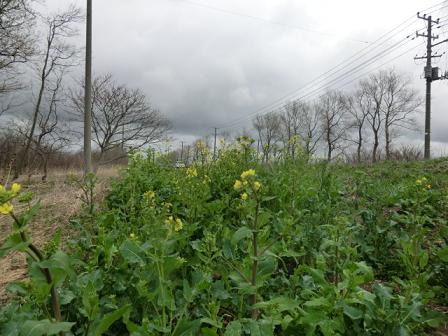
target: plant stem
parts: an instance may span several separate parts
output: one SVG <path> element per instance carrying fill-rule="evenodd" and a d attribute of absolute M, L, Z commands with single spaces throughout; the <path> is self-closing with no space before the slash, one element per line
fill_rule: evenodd
<path fill-rule="evenodd" d="M 58 321 L 62 321 L 60 306 L 54 284 L 52 285 L 53 279 L 52 278 L 50 270 L 47 268 L 43 268 L 39 267 L 40 270 L 44 275 L 48 284 L 52 286 L 50 291 L 51 295 L 51 302 L 55 319 Z M 38 261 L 44 261 L 45 259 L 41 252 L 36 246 L 31 243 L 28 243 L 28 247 L 31 252 L 37 257 Z M 11 216 L 16 223 L 18 227 L 20 227 L 20 223 L 18 219 L 15 214 L 11 212 Z M 20 234 L 21 239 L 24 243 L 28 242 L 25 234 L 21 229 Z M 64 335 L 61 332 L 60 335 Z"/>
<path fill-rule="evenodd" d="M 257 198 L 257 202 L 254 221 L 253 228 L 253 232 L 252 245 L 253 253 L 252 276 L 251 283 L 254 288 L 254 294 L 252 294 L 251 302 L 253 307 L 257 302 L 257 294 L 256 283 L 257 277 L 258 259 L 258 255 L 257 234 L 258 224 L 259 206 L 259 202 Z M 252 313 L 252 319 L 257 320 L 259 312 L 258 309 L 253 308 Z"/>

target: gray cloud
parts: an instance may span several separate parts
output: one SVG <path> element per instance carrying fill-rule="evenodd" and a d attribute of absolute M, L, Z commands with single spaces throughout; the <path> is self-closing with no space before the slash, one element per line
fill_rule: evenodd
<path fill-rule="evenodd" d="M 203 4 L 292 26 L 321 31 L 326 34 L 317 34 L 273 24 L 242 16 L 236 16 L 203 7 L 181 0 L 95 0 L 94 5 L 94 68 L 96 73 L 112 72 L 119 81 L 143 90 L 157 107 L 173 121 L 175 135 L 180 139 L 209 134 L 213 126 L 227 124 L 231 121 L 246 116 L 307 82 L 366 46 L 352 40 L 363 40 L 372 41 L 419 10 L 435 4 L 440 1 L 397 0 L 392 2 L 384 0 L 368 3 L 352 0 L 338 2 L 327 0 L 318 0 L 305 3 L 289 0 L 273 1 L 247 0 L 243 2 L 234 0 L 194 0 Z M 448 120 L 445 111 L 448 107 L 443 98 L 448 94 L 448 81 L 434 85 L 433 139 L 442 142 L 448 142 L 448 137 L 445 126 Z M 391 64 L 403 71 L 412 73 L 416 86 L 423 91 L 425 82 L 420 79 L 422 65 L 416 66 L 412 58 L 416 51 L 424 53 L 423 39 L 422 48 L 408 54 Z M 416 22 L 395 38 L 401 38 L 424 26 L 422 22 Z M 60 7 L 69 1 L 52 0 L 47 2 L 50 8 Z M 243 119 L 237 126 L 246 127 L 250 124 L 250 118 Z M 393 55 L 405 51 L 404 47 Z"/>

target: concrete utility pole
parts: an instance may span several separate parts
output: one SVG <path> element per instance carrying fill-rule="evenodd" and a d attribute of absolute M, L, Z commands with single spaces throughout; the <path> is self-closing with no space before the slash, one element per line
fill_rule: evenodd
<path fill-rule="evenodd" d="M 181 141 L 181 148 L 180 161 L 183 162 L 183 158 L 184 146 L 184 141 Z"/>
<path fill-rule="evenodd" d="M 214 145 L 213 156 L 213 160 L 216 161 L 217 144 L 217 132 L 218 128 L 215 127 L 214 130 Z"/>
<path fill-rule="evenodd" d="M 85 86 L 84 109 L 84 173 L 87 174 L 92 172 L 91 138 L 91 125 L 92 121 L 91 110 L 91 102 L 92 98 L 91 94 L 92 88 L 92 0 L 87 0 L 87 10 L 86 33 L 86 48 L 85 71 Z"/>
<path fill-rule="evenodd" d="M 415 59 L 426 59 L 426 65 L 424 69 L 424 73 L 426 81 L 426 94 L 425 117 L 425 133 L 424 156 L 425 159 L 430 159 L 431 155 L 430 149 L 431 133 L 431 86 L 432 82 L 441 79 L 438 74 L 439 68 L 432 68 L 432 58 L 440 57 L 443 55 L 432 55 L 432 48 L 440 44 L 448 41 L 448 39 L 432 45 L 432 41 L 437 39 L 440 37 L 432 35 L 432 26 L 439 23 L 439 19 L 435 20 L 432 19 L 432 16 L 427 16 L 425 13 L 422 17 L 419 12 L 416 16 L 420 19 L 427 21 L 427 34 L 421 34 L 417 32 L 416 35 L 418 37 L 427 37 L 427 51 L 425 56 L 419 57 L 415 57 Z"/>

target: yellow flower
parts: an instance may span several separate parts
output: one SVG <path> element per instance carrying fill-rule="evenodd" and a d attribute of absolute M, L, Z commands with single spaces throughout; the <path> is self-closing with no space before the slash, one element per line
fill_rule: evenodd
<path fill-rule="evenodd" d="M 8 215 L 11 211 L 12 213 L 13 207 L 13 205 L 9 202 L 7 202 L 0 206 L 0 213 L 6 215 Z"/>
<path fill-rule="evenodd" d="M 254 190 L 257 191 L 261 188 L 261 183 L 257 181 L 255 182 L 254 183 Z"/>
<path fill-rule="evenodd" d="M 177 259 L 178 263 L 183 264 L 187 262 L 185 258 L 181 257 L 178 256 L 177 258 L 176 256 L 176 261 Z"/>
<path fill-rule="evenodd" d="M 11 188 L 11 192 L 12 192 L 14 196 L 18 194 L 21 188 L 20 184 L 16 183 L 13 183 L 12 187 Z"/>
<path fill-rule="evenodd" d="M 183 226 L 182 220 L 179 218 L 177 218 L 175 222 L 174 230 L 177 232 L 181 230 L 182 230 Z"/>
<path fill-rule="evenodd" d="M 255 176 L 256 173 L 254 169 L 250 169 L 246 171 L 241 174 L 241 178 L 244 180 L 252 176 Z"/>
<path fill-rule="evenodd" d="M 241 199 L 243 200 L 247 200 L 248 196 L 248 194 L 247 193 L 243 193 L 242 195 L 241 193 Z"/>
<path fill-rule="evenodd" d="M 197 177 L 198 174 L 196 168 L 192 167 L 191 167 L 187 169 L 187 176 L 192 177 Z"/>
<path fill-rule="evenodd" d="M 237 190 L 241 189 L 242 187 L 242 182 L 240 180 L 236 180 L 234 184 L 234 189 Z"/>
<path fill-rule="evenodd" d="M 148 191 L 144 193 L 144 197 L 149 200 L 151 200 L 155 198 L 155 192 L 150 190 L 151 191 Z"/>

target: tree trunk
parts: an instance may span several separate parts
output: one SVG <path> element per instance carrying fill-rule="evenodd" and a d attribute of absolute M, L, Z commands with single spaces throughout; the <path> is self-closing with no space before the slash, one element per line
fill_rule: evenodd
<path fill-rule="evenodd" d="M 386 122 L 385 129 L 385 146 L 386 156 L 386 160 L 390 160 L 391 155 L 390 154 L 390 142 L 391 144 L 390 133 L 389 127 Z"/>
<path fill-rule="evenodd" d="M 30 149 L 36 126 L 37 122 L 37 118 L 39 113 L 45 87 L 46 77 L 45 79 L 46 64 L 42 74 L 41 81 L 41 85 L 39 91 L 38 98 L 33 114 L 32 120 L 32 124 L 30 132 L 27 136 L 25 148 L 23 152 L 22 156 L 17 165 L 17 168 L 15 172 L 14 179 L 18 178 L 22 172 L 23 168 L 28 166 L 29 162 L 28 158 Z"/>
<path fill-rule="evenodd" d="M 372 162 L 377 162 L 377 152 L 379 144 L 378 133 L 378 131 L 375 131 L 374 134 L 374 141 L 372 157 Z"/>
<path fill-rule="evenodd" d="M 361 154 L 363 139 L 362 134 L 362 130 L 360 127 L 358 130 L 358 138 L 357 155 L 357 160 L 358 164 L 361 163 Z"/>

